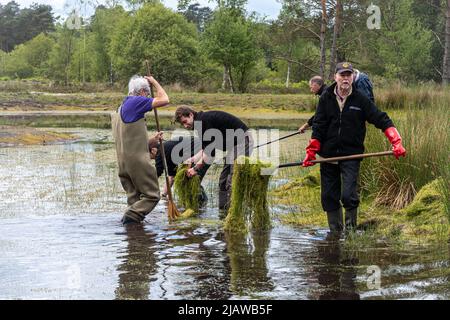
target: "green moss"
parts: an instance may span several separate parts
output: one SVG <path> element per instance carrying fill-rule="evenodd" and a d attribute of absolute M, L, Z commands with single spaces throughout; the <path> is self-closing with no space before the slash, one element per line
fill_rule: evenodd
<path fill-rule="evenodd" d="M 179 219 L 186 219 L 190 218 L 197 217 L 198 213 L 199 212 L 197 212 L 192 209 L 188 209 L 186 210 L 180 215 Z"/>
<path fill-rule="evenodd" d="M 426 185 L 418 192 L 413 201 L 409 206 L 402 210 L 412 221 L 414 217 L 420 218 L 420 223 L 427 223 L 434 222 L 438 219 L 444 218 L 445 207 L 444 202 L 443 196 L 440 190 L 442 183 L 440 179 L 438 179 Z"/>
<path fill-rule="evenodd" d="M 266 230 L 270 228 L 270 216 L 267 201 L 267 192 L 270 175 L 261 175 L 261 170 L 265 168 L 270 168 L 271 164 L 266 163 L 246 157 L 239 157 L 235 162 L 233 172 L 231 203 L 225 222 L 224 228 L 229 231 L 236 232 L 246 232 L 248 229 L 247 225 L 250 223 L 253 230 Z"/>
<path fill-rule="evenodd" d="M 281 216 L 280 218 L 283 223 L 292 224 L 300 226 L 327 226 L 326 216 L 323 211 L 321 206 L 320 185 L 320 172 L 318 168 L 315 168 L 307 174 L 305 176 L 297 178 L 291 182 L 284 185 L 272 191 L 271 194 L 276 202 L 292 208 L 290 213 Z"/>
<path fill-rule="evenodd" d="M 178 166 L 177 173 L 175 177 L 174 182 L 175 193 L 182 205 L 186 210 L 190 209 L 195 212 L 199 212 L 199 197 L 201 190 L 200 186 L 201 182 L 200 178 L 198 175 L 191 178 L 187 178 L 186 172 L 189 168 L 187 164 L 183 164 Z"/>
<path fill-rule="evenodd" d="M 447 241 L 449 236 L 449 222 L 446 213 L 445 198 L 442 192 L 442 179 L 436 179 L 422 188 L 417 194 L 411 204 L 401 211 L 403 220 L 405 224 L 404 231 L 405 234 L 418 238 L 424 239 L 424 241 Z"/>

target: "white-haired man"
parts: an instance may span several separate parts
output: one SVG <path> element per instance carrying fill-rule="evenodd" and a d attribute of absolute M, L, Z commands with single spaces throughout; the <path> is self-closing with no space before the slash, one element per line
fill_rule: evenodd
<path fill-rule="evenodd" d="M 153 77 L 145 77 L 133 76 L 129 82 L 129 94 L 123 101 L 117 112 L 112 115 L 112 126 L 115 143 L 119 169 L 119 177 L 122 185 L 127 194 L 128 207 L 122 219 L 123 224 L 139 223 L 143 221 L 146 215 L 152 211 L 160 199 L 160 194 L 157 175 L 155 167 L 151 164 L 149 155 L 147 127 L 144 116 L 146 112 L 150 111 L 154 108 L 163 107 L 169 103 L 169 98 L 165 91 Z M 150 93 L 150 83 L 156 90 L 156 95 L 154 98 L 148 97 Z"/>

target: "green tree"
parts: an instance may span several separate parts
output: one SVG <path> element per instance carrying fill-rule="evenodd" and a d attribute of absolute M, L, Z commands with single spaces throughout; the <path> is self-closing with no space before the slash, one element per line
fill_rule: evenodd
<path fill-rule="evenodd" d="M 5 68 L 5 73 L 8 77 L 13 78 L 27 78 L 32 76 L 32 69 L 27 60 L 25 55 L 26 51 L 26 47 L 22 44 L 17 46 L 16 45 L 16 49 L 6 55 Z"/>
<path fill-rule="evenodd" d="M 151 62 L 153 74 L 164 83 L 180 82 L 186 84 L 195 84 L 200 75 L 197 63 L 199 51 L 199 40 L 195 25 L 189 22 L 181 15 L 159 4 L 145 5 L 134 14 L 120 23 L 114 33 L 111 44 L 111 56 L 120 78 L 125 81 L 133 74 L 146 72 L 143 62 L 147 59 Z"/>
<path fill-rule="evenodd" d="M 92 34 L 88 36 L 85 57 L 91 58 L 90 68 L 87 72 L 91 81 L 99 81 L 104 82 L 109 81 L 112 85 L 115 80 L 114 72 L 115 68 L 112 62 L 110 53 L 112 37 L 116 29 L 124 20 L 128 19 L 128 15 L 123 8 L 124 7 L 119 6 L 108 8 L 101 6 L 96 9 L 94 16 L 92 16 L 90 28 Z"/>
<path fill-rule="evenodd" d="M 249 20 L 242 16 L 236 15 L 235 11 L 223 8 L 216 11 L 213 19 L 207 27 L 204 34 L 203 43 L 205 49 L 211 59 L 216 62 L 224 66 L 224 73 L 228 74 L 232 92 L 237 89 L 241 92 L 245 92 L 248 84 L 250 74 L 252 69 L 256 64 L 261 55 L 261 51 L 258 47 L 255 41 L 256 25 L 253 21 Z"/>
<path fill-rule="evenodd" d="M 4 51 L 0 50 L 0 76 L 4 76 L 6 75 L 5 71 L 6 63 L 6 59 L 7 55 Z"/>
<path fill-rule="evenodd" d="M 79 31 L 71 29 L 69 29 L 65 26 L 58 26 L 55 35 L 54 33 L 55 40 L 55 44 L 50 52 L 49 57 L 49 77 L 54 80 L 61 82 L 65 85 L 68 85 L 70 81 L 70 65 L 71 65 L 75 48 L 76 39 L 79 35 Z"/>
<path fill-rule="evenodd" d="M 33 39 L 23 44 L 19 45 L 11 52 L 5 56 L 4 73 L 10 77 L 15 78 L 25 78 L 33 76 L 40 76 L 44 77 L 47 76 L 49 51 L 52 47 L 54 43 L 50 37 L 44 34 L 40 34 Z"/>
<path fill-rule="evenodd" d="M 184 15 L 189 22 L 195 23 L 199 32 L 203 32 L 207 23 L 208 23 L 212 16 L 212 10 L 208 7 L 202 7 L 197 3 L 186 5 L 179 3 L 178 12 Z"/>
<path fill-rule="evenodd" d="M 432 76 L 433 80 L 440 81 L 443 73 L 438 70 L 441 70 L 445 46 L 445 1 L 439 0 L 429 0 L 425 1 L 421 0 L 415 0 L 412 5 L 412 11 L 414 16 L 418 18 L 420 22 L 424 27 L 432 32 L 433 36 L 433 44 L 431 50 L 431 54 L 433 69 L 437 71 Z"/>
<path fill-rule="evenodd" d="M 7 52 L 12 51 L 16 45 L 23 43 L 33 38 L 37 35 L 43 32 L 45 33 L 54 31 L 54 19 L 51 6 L 39 4 L 32 4 L 29 8 L 21 9 L 17 3 L 12 1 L 4 5 L 0 5 L 0 48 Z"/>
<path fill-rule="evenodd" d="M 432 44 L 432 36 L 431 31 L 422 26 L 418 20 L 412 13 L 412 0 L 389 0 L 384 9 L 385 13 L 381 32 L 377 43 L 379 50 L 379 56 L 385 63 L 385 76 L 403 79 L 407 81 L 413 81 L 421 79 L 429 79 L 432 68 L 431 52 Z"/>
<path fill-rule="evenodd" d="M 19 5 L 16 2 L 12 1 L 3 6 L 0 3 L 0 41 L 1 49 L 6 52 L 12 51 L 14 47 L 18 42 L 16 29 L 18 24 L 17 22 L 20 9 Z"/>

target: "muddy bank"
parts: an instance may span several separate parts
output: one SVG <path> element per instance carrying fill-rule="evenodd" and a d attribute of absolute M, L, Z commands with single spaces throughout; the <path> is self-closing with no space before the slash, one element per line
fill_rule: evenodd
<path fill-rule="evenodd" d="M 53 132 L 49 131 L 32 128 L 21 127 L 5 126 L 0 126 L 0 147 L 10 146 L 25 145 L 42 145 L 65 142 L 71 141 L 76 138 L 70 135 L 71 134 Z"/>

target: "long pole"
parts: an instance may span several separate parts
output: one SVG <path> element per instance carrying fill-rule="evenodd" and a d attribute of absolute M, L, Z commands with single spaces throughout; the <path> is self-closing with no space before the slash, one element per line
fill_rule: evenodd
<path fill-rule="evenodd" d="M 165 151 L 163 142 L 162 138 L 159 138 L 160 151 L 163 162 L 165 177 L 166 184 L 167 188 L 168 202 L 168 212 L 169 220 L 174 220 L 180 215 L 177 209 L 173 200 L 170 183 L 168 175 L 168 169 Z M 158 115 L 157 108 L 153 108 L 156 122 L 157 132 L 161 132 Z M 151 76 L 149 61 L 146 61 L 146 64 L 148 76 Z M 150 83 L 151 96 L 154 97 L 154 92 L 153 87 Z"/>
<path fill-rule="evenodd" d="M 385 152 L 372 153 L 360 154 L 348 156 L 336 157 L 330 158 L 326 158 L 315 160 L 310 161 L 310 162 L 315 163 L 324 163 L 341 161 L 350 160 L 360 159 L 364 158 L 382 156 L 386 156 L 393 155 L 393 151 L 383 151 Z M 300 166 L 304 163 L 302 162 L 298 162 L 294 163 L 289 163 L 278 166 L 278 168 L 282 168 Z"/>
<path fill-rule="evenodd" d="M 284 139 L 288 138 L 301 133 L 300 131 L 293 133 L 275 140 L 262 144 L 259 145 L 254 147 L 254 149 L 259 148 L 263 146 L 268 145 L 275 142 L 280 141 Z"/>

